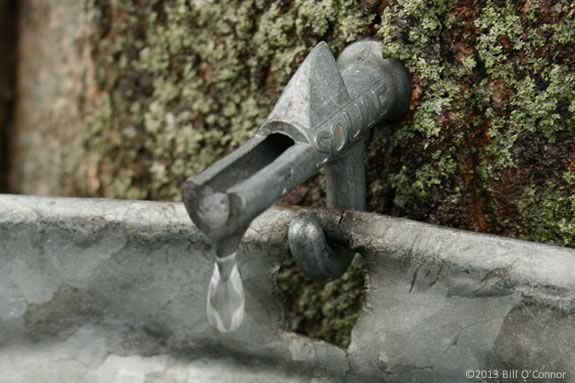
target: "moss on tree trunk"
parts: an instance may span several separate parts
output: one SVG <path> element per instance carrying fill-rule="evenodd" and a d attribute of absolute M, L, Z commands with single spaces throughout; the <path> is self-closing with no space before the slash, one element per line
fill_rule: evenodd
<path fill-rule="evenodd" d="M 66 177 L 72 193 L 90 196 L 179 200 L 181 183 L 245 141 L 265 118 L 289 78 L 309 50 L 319 41 L 327 40 L 336 54 L 348 43 L 362 37 L 377 37 L 385 43 L 387 56 L 401 59 L 413 75 L 413 90 L 409 115 L 398 125 L 376 128 L 370 143 L 368 163 L 369 208 L 373 211 L 465 229 L 575 247 L 575 5 L 571 0 L 481 1 L 414 0 L 364 1 L 339 0 L 227 1 L 189 0 L 92 0 L 88 7 L 94 27 L 91 56 L 94 65 L 88 82 L 95 84 L 85 96 L 84 129 L 77 132 L 83 141 L 82 159 Z M 290 266 L 283 269 L 279 283 L 288 294 L 287 303 L 292 311 L 292 328 L 345 344 L 363 295 L 356 292 L 363 283 L 362 265 L 356 265 L 347 277 L 330 285 L 310 287 Z M 321 183 L 315 179 L 289 196 L 290 201 L 321 204 Z"/>

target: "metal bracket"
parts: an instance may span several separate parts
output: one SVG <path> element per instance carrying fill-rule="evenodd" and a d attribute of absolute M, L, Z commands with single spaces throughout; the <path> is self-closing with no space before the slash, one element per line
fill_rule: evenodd
<path fill-rule="evenodd" d="M 326 164 L 325 169 L 327 192 L 327 207 L 358 210 L 366 210 L 366 187 L 364 157 L 366 132 L 378 122 L 397 119 L 404 114 L 408 106 L 411 88 L 410 79 L 405 69 L 398 61 L 382 59 L 383 45 L 377 41 L 368 40 L 356 42 L 347 47 L 338 57 L 337 65 L 349 96 L 348 103 L 330 118 L 328 124 L 331 128 L 331 146 L 337 151 L 338 147 L 346 145 L 340 141 L 352 137 L 358 137 L 344 155 L 338 156 Z M 355 254 L 348 249 L 329 245 L 319 221 L 309 216 L 299 216 L 291 222 L 288 235 L 290 250 L 298 265 L 308 277 L 317 280 L 330 280 L 338 277 L 347 269 Z"/>
<path fill-rule="evenodd" d="M 199 175 L 189 178 L 184 185 L 184 202 L 192 220 L 208 237 L 214 245 L 217 257 L 221 259 L 237 250 L 242 236 L 252 220 L 279 199 L 324 167 L 327 181 L 327 206 L 334 208 L 366 210 L 366 193 L 364 161 L 365 141 L 371 128 L 378 123 L 397 119 L 404 114 L 408 106 L 410 94 L 410 79 L 405 69 L 398 61 L 382 58 L 383 45 L 379 41 L 365 40 L 350 45 L 340 54 L 337 63 L 326 42 L 320 42 L 309 54 L 289 82 L 267 119 L 252 139 Z M 289 230 L 289 245 L 294 258 L 308 276 L 315 279 L 332 279 L 343 273 L 351 261 L 349 252 L 336 250 L 327 244 L 322 228 L 312 217 L 300 217 L 293 222 Z"/>

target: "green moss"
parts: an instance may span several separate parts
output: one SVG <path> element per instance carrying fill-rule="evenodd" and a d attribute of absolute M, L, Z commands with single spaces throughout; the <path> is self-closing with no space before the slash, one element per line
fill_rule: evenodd
<path fill-rule="evenodd" d="M 356 39 L 370 20 L 350 1 L 294 1 L 291 5 L 278 2 L 259 1 L 215 2 L 165 1 L 151 0 L 142 5 L 130 0 L 122 0 L 113 9 L 104 12 L 100 3 L 95 4 L 95 18 L 106 18 L 109 27 L 94 53 L 98 93 L 91 100 L 87 116 L 89 131 L 84 140 L 87 151 L 96 155 L 90 156 L 90 163 L 81 163 L 76 172 L 77 188 L 81 194 L 123 198 L 180 199 L 180 185 L 186 177 L 199 172 L 250 137 L 265 117 L 297 64 L 314 44 L 323 39 L 331 40 L 333 49 L 340 49 L 348 42 Z M 93 182 L 87 175 L 90 169 L 96 169 L 100 182 Z"/>
<path fill-rule="evenodd" d="M 563 188 L 557 185 L 550 185 L 543 188 L 530 187 L 525 193 L 519 204 L 521 215 L 522 230 L 521 236 L 526 239 L 564 246 L 575 247 L 575 195 L 573 187 L 569 189 Z"/>
<path fill-rule="evenodd" d="M 538 50 L 544 47 L 555 49 L 554 44 L 560 44 L 566 38 L 551 32 L 548 24 L 538 24 L 534 26 L 526 26 L 522 23 L 512 2 L 508 2 L 501 13 L 501 8 L 487 7 L 476 22 L 481 31 L 486 31 L 479 38 L 478 51 L 484 61 L 489 79 L 502 82 L 510 94 L 509 112 L 502 116 L 491 106 L 486 103 L 493 95 L 493 91 L 485 89 L 477 95 L 486 105 L 485 114 L 489 118 L 491 137 L 496 138 L 488 148 L 488 157 L 498 159 L 490 168 L 490 175 L 496 177 L 499 169 L 516 165 L 512 150 L 517 139 L 524 133 L 542 132 L 549 143 L 554 143 L 558 131 L 575 127 L 571 124 L 566 124 L 560 115 L 557 107 L 560 102 L 572 103 L 575 99 L 575 76 L 572 65 L 561 65 L 556 63 L 549 57 L 538 57 Z M 523 73 L 518 73 L 518 60 L 510 60 L 510 54 L 503 52 L 503 48 L 496 42 L 504 35 L 509 39 L 510 49 L 519 50 L 524 56 L 520 59 Z M 570 28 L 571 22 L 557 22 L 551 30 L 558 30 L 566 34 L 565 28 Z M 575 35 L 572 28 L 570 35 Z"/>
<path fill-rule="evenodd" d="M 474 65 L 467 57 L 462 63 L 448 63 L 443 55 L 442 48 L 446 25 L 449 21 L 450 1 L 435 1 L 431 3 L 423 1 L 405 1 L 391 3 L 383 12 L 378 35 L 386 46 L 385 56 L 400 58 L 412 73 L 414 85 L 420 93 L 412 106 L 413 110 L 408 121 L 397 129 L 391 131 L 383 129 L 377 130 L 370 146 L 371 166 L 382 168 L 377 158 L 382 156 L 382 151 L 393 152 L 405 157 L 413 155 L 421 157 L 415 161 L 402 159 L 384 174 L 378 168 L 372 178 L 379 178 L 379 183 L 372 184 L 371 192 L 375 194 L 382 182 L 392 186 L 393 200 L 393 210 L 404 212 L 413 210 L 415 205 L 423 205 L 430 196 L 430 191 L 439 187 L 455 174 L 457 168 L 455 164 L 457 157 L 456 146 L 462 142 L 461 137 L 450 137 L 452 148 L 442 148 L 446 128 L 443 121 L 446 111 L 453 110 L 452 123 L 457 124 L 462 122 L 466 105 L 457 105 L 460 100 L 465 99 L 461 81 Z M 390 206 L 376 206 L 372 209 L 388 213 Z M 458 198 L 456 190 L 451 198 Z M 419 142 L 418 147 L 413 146 L 413 142 Z M 419 153 L 409 153 L 416 149 Z"/>
<path fill-rule="evenodd" d="M 345 347 L 349 346 L 351 330 L 359 315 L 364 300 L 365 280 L 365 265 L 363 260 L 360 256 L 356 256 L 349 268 L 341 277 L 328 283 L 316 282 L 307 279 L 295 266 L 293 258 L 289 257 L 284 260 L 278 276 L 278 285 L 283 293 L 287 310 L 287 326 L 289 330 L 325 340 Z"/>
<path fill-rule="evenodd" d="M 521 6 L 515 2 L 487 1 L 481 6 L 464 1 L 453 2 L 412 0 L 390 3 L 383 12 L 378 35 L 386 45 L 386 55 L 402 59 L 411 72 L 416 91 L 412 96 L 412 112 L 400 126 L 376 132 L 370 146 L 371 175 L 372 210 L 476 230 L 486 230 L 513 235 L 515 229 L 503 227 L 501 219 L 495 215 L 499 206 L 516 206 L 517 201 L 497 201 L 506 198 L 500 190 L 508 180 L 509 169 L 525 169 L 526 147 L 532 146 L 530 134 L 542 138 L 537 144 L 546 150 L 572 134 L 575 128 L 571 110 L 575 102 L 575 68 L 572 45 L 575 34 L 572 18 L 575 8 L 567 1 L 557 1 L 552 4 L 534 4 Z M 463 223 L 460 218 L 461 211 L 478 212 L 473 219 Z M 567 166 L 569 155 L 557 159 L 554 172 Z M 387 153 L 395 153 L 385 166 L 380 160 Z M 382 203 L 382 192 L 393 198 L 392 203 Z M 524 180 L 514 180 L 518 189 L 526 186 Z M 517 215 L 517 210 L 505 213 Z M 522 224 L 513 218 L 517 227 Z"/>

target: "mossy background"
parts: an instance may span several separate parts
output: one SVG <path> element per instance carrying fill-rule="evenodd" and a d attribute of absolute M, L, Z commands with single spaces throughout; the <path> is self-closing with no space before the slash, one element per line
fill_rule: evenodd
<path fill-rule="evenodd" d="M 458 0 L 284 0 L 280 1 L 152 0 L 88 0 L 85 7 L 95 28 L 90 43 L 92 64 L 82 104 L 81 148 L 62 182 L 64 194 L 179 201 L 181 183 L 242 143 L 255 131 L 308 51 L 319 41 L 326 40 L 336 55 L 346 44 L 363 37 L 377 37 L 385 43 L 387 56 L 401 59 L 412 74 L 413 89 L 409 114 L 397 125 L 376 128 L 369 144 L 368 172 L 369 210 L 464 229 L 575 247 L 575 4 L 570 0 L 480 1 Z M 349 332 L 361 308 L 364 280 L 360 258 L 343 278 L 325 285 L 310 283 L 289 264 L 283 266 L 277 281 L 285 293 L 290 329 L 345 345 L 349 342 Z M 285 199 L 290 204 L 323 205 L 322 185 L 317 176 Z"/>

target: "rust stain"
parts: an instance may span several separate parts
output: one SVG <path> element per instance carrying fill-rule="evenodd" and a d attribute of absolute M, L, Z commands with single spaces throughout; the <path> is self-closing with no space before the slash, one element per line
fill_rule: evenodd
<path fill-rule="evenodd" d="M 530 168 L 511 168 L 503 171 L 499 180 L 492 187 L 491 195 L 492 197 L 493 215 L 498 225 L 504 229 L 506 235 L 516 236 L 515 227 L 508 222 L 515 222 L 518 214 L 518 210 L 517 206 L 527 186 L 530 182 L 532 172 Z"/>
<path fill-rule="evenodd" d="M 419 75 L 415 74 L 412 78 L 412 90 L 410 98 L 409 111 L 414 111 L 417 107 L 421 98 L 423 92 L 421 84 L 421 78 Z"/>
<path fill-rule="evenodd" d="M 557 21 L 557 13 L 553 8 L 554 4 L 547 0 L 539 0 L 539 9 L 541 20 L 544 23 L 552 23 L 556 21 Z"/>
<path fill-rule="evenodd" d="M 490 144 L 492 139 L 490 127 L 486 125 L 484 129 L 482 130 L 481 141 L 480 139 L 481 146 L 486 146 Z"/>
<path fill-rule="evenodd" d="M 284 1 L 280 1 L 278 13 L 280 15 L 286 14 L 290 9 L 292 7 L 293 1 L 294 0 L 282 0 Z"/>
<path fill-rule="evenodd" d="M 460 1 L 456 3 L 456 4 L 453 11 L 451 11 L 448 15 L 454 18 L 465 20 L 475 17 L 473 7 L 465 6 L 464 6 L 462 1 Z"/>
<path fill-rule="evenodd" d="M 198 74 L 201 79 L 207 84 L 211 84 L 212 83 L 214 78 L 212 69 L 210 65 L 204 62 L 202 62 L 198 67 Z"/>
<path fill-rule="evenodd" d="M 387 0 L 382 0 L 379 2 L 378 9 L 379 14 L 383 14 L 384 11 L 388 4 Z"/>
<path fill-rule="evenodd" d="M 462 158 L 460 165 L 461 169 L 460 173 L 465 192 L 465 197 L 460 206 L 453 213 L 458 221 L 457 225 L 462 228 L 482 232 L 490 231 L 490 225 L 484 213 L 488 202 L 486 197 L 480 188 L 476 172 L 476 162 L 472 153 Z"/>
<path fill-rule="evenodd" d="M 455 44 L 454 51 L 455 49 L 455 55 L 456 59 L 460 62 L 463 62 L 464 59 L 472 55 L 473 55 L 473 48 L 463 42 L 458 42 L 460 43 Z"/>
<path fill-rule="evenodd" d="M 530 10 L 532 6 L 533 1 L 531 0 L 527 0 L 523 5 L 521 8 L 521 12 L 524 14 L 528 13 Z"/>
<path fill-rule="evenodd" d="M 269 69 L 265 78 L 265 85 L 267 92 L 267 94 L 271 96 L 271 97 L 275 97 L 279 95 L 278 88 L 278 83 L 271 69 L 270 70 Z"/>
<path fill-rule="evenodd" d="M 540 47 L 536 49 L 535 50 L 535 56 L 538 58 L 543 58 L 548 56 L 549 55 L 549 51 L 548 47 Z"/>
<path fill-rule="evenodd" d="M 513 46 L 510 39 L 507 35 L 499 35 L 497 39 L 498 43 L 503 49 L 505 51 L 510 51 L 513 47 Z"/>
<path fill-rule="evenodd" d="M 488 228 L 488 224 L 483 213 L 483 207 L 485 204 L 485 199 L 477 189 L 478 188 L 473 188 L 472 197 L 473 212 L 475 225 L 475 230 L 481 232 L 486 232 Z"/>
<path fill-rule="evenodd" d="M 495 110 L 499 112 L 504 111 L 508 107 L 510 100 L 511 92 L 503 81 L 497 80 L 491 80 L 487 83 L 489 91 L 491 94 L 492 103 Z"/>
<path fill-rule="evenodd" d="M 454 2 L 452 10 L 449 14 L 452 18 L 458 20 L 457 26 L 446 31 L 443 43 L 447 50 L 454 56 L 457 61 L 461 62 L 466 58 L 472 56 L 474 52 L 473 46 L 475 45 L 476 27 L 474 22 L 477 17 L 477 13 L 479 8 L 474 1 L 464 0 Z"/>

